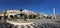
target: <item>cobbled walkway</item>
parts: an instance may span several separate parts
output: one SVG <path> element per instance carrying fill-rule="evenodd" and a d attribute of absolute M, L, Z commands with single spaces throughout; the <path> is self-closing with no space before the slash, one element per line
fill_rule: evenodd
<path fill-rule="evenodd" d="M 19 23 L 7 21 L 10 23 L 18 26 L 18 28 L 60 28 L 60 23 L 57 23 L 55 19 L 36 19 L 35 22 L 25 23 Z"/>

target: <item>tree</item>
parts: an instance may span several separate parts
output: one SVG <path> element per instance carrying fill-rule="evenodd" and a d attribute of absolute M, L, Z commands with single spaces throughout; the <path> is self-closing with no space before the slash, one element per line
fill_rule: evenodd
<path fill-rule="evenodd" d="M 36 17 L 36 15 L 32 14 L 30 15 L 29 16 L 30 19 L 35 19 Z"/>
<path fill-rule="evenodd" d="M 32 19 L 32 15 L 29 15 L 29 19 Z"/>
<path fill-rule="evenodd" d="M 42 17 L 45 18 L 45 16 Z"/>
<path fill-rule="evenodd" d="M 27 18 L 27 15 L 25 13 L 24 15 L 24 20 L 28 19 Z"/>
<path fill-rule="evenodd" d="M 2 17 L 3 16 L 0 16 L 0 21 Z"/>
<path fill-rule="evenodd" d="M 51 19 L 53 17 L 50 16 L 48 16 L 44 18 L 48 19 Z"/>
<path fill-rule="evenodd" d="M 9 16 L 5 16 L 6 20 L 8 17 Z"/>
<path fill-rule="evenodd" d="M 27 15 L 24 15 L 24 18 L 27 19 Z"/>
<path fill-rule="evenodd" d="M 36 17 L 36 15 L 32 15 L 33 17 L 34 20 Z"/>
<path fill-rule="evenodd" d="M 16 15 L 14 15 L 14 18 L 17 19 L 19 17 Z"/>

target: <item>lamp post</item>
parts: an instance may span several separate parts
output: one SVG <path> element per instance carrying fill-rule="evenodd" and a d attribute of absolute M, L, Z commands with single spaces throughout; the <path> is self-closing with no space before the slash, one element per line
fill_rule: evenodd
<path fill-rule="evenodd" d="M 2 23 L 6 23 L 7 22 L 7 18 L 6 15 L 7 11 L 4 11 L 4 16 L 1 20 Z"/>
<path fill-rule="evenodd" d="M 22 20 L 22 10 L 19 11 L 21 11 L 20 13 L 20 17 Z"/>
<path fill-rule="evenodd" d="M 23 15 L 25 15 L 21 12 L 23 11 L 21 8 L 20 12 L 21 11 L 19 15 L 20 15 L 20 19 L 23 19 Z"/>

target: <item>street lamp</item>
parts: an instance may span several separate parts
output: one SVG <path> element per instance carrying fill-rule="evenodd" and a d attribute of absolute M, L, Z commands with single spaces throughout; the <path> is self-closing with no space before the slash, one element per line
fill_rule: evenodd
<path fill-rule="evenodd" d="M 20 15 L 20 18 L 23 19 L 22 16 L 25 15 L 21 12 L 23 11 L 21 8 L 20 12 L 21 11 L 19 15 Z"/>
<path fill-rule="evenodd" d="M 1 20 L 2 23 L 6 23 L 7 22 L 7 18 L 6 15 L 7 11 L 4 11 L 4 16 Z"/>

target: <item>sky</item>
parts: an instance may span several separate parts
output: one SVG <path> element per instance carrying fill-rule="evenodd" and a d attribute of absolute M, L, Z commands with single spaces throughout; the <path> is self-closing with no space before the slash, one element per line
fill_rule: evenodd
<path fill-rule="evenodd" d="M 56 9 L 56 14 L 60 14 L 59 10 L 60 12 L 60 0 L 0 0 L 0 11 L 7 10 L 14 10 L 15 9 L 16 10 L 25 9 L 33 11 L 39 13 L 44 13 L 49 14 L 53 14 L 53 7 L 57 8 Z"/>

